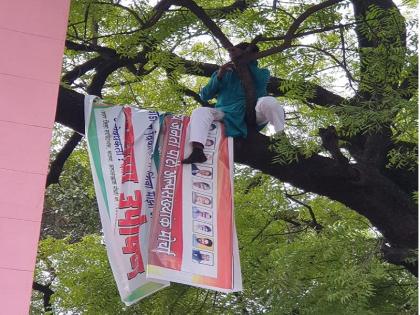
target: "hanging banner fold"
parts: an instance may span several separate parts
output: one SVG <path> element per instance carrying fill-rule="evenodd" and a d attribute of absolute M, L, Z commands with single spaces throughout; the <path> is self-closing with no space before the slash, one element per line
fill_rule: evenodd
<path fill-rule="evenodd" d="M 159 114 L 155 112 L 123 106 L 106 106 L 99 104 L 94 96 L 85 96 L 85 126 L 92 171 L 108 257 L 121 298 L 126 305 L 130 305 L 158 290 L 168 286 L 169 282 L 146 277 L 146 264 L 148 260 L 148 243 L 149 231 L 155 200 L 157 173 L 153 155 L 160 127 Z"/>

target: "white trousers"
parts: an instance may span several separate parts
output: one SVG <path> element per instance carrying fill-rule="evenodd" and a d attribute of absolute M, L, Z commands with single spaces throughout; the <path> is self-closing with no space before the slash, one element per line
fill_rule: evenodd
<path fill-rule="evenodd" d="M 209 129 L 213 121 L 219 121 L 223 119 L 224 113 L 221 111 L 214 108 L 205 107 L 201 107 L 193 110 L 189 124 L 190 132 L 190 142 L 198 142 L 204 145 L 206 141 Z M 278 102 L 276 98 L 269 96 L 258 98 L 257 103 L 255 108 L 256 112 L 256 123 L 259 125 L 267 123 L 271 123 L 273 126 L 276 133 L 283 131 L 285 122 L 285 114 L 283 106 Z"/>

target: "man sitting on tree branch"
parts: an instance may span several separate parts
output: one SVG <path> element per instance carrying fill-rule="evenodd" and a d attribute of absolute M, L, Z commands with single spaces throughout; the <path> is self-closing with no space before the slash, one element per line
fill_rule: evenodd
<path fill-rule="evenodd" d="M 212 76 L 207 85 L 201 90 L 200 95 L 202 100 L 207 101 L 217 96 L 217 101 L 215 108 L 203 107 L 195 109 L 192 114 L 189 126 L 190 130 L 190 141 L 192 144 L 193 150 L 190 156 L 181 162 L 185 164 L 205 162 L 207 159 L 203 151 L 204 146 L 210 126 L 213 121 L 223 121 L 225 128 L 225 132 L 226 136 L 247 138 L 246 109 L 246 95 L 242 84 L 233 61 L 238 59 L 243 55 L 247 53 L 255 53 L 259 51 L 258 47 L 254 44 L 244 42 L 228 49 L 229 55 L 232 61 L 223 65 Z M 268 123 L 272 124 L 276 133 L 281 132 L 284 128 L 285 116 L 283 108 L 275 98 L 267 95 L 267 86 L 270 76 L 269 70 L 259 68 L 256 60 L 251 60 L 247 65 L 252 77 L 255 88 L 256 96 L 257 100 L 255 108 L 257 129 L 260 130 Z"/>

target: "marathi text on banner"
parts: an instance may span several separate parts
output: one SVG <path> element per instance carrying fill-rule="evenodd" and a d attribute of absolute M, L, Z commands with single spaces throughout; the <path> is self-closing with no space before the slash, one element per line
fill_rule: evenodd
<path fill-rule="evenodd" d="M 93 98 L 88 96 L 85 101 L 85 107 L 86 127 L 89 151 L 96 192 L 107 252 L 116 282 L 123 302 L 129 305 L 170 284 L 165 281 L 146 278 L 145 265 L 147 261 L 149 228 L 154 205 L 156 170 L 152 157 L 159 129 L 159 117 L 157 113 L 128 107 L 116 106 L 96 106 L 92 104 Z"/>
<path fill-rule="evenodd" d="M 183 165 L 179 163 L 191 147 L 187 145 L 189 136 L 188 124 L 189 118 L 184 116 L 166 116 L 162 132 L 161 159 L 155 212 L 151 230 L 147 271 L 148 276 L 225 292 L 231 292 L 241 290 L 239 256 L 234 254 L 234 250 L 238 251 L 233 219 L 233 181 L 232 141 L 223 135 L 223 126 L 219 123 L 213 123 L 206 142 L 204 150 L 208 160 L 203 163 Z"/>

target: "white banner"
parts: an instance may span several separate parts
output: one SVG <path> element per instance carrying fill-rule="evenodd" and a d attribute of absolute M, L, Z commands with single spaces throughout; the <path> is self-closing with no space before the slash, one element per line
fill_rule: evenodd
<path fill-rule="evenodd" d="M 96 103 L 94 96 L 85 96 L 85 126 L 93 177 L 107 251 L 110 263 L 122 300 L 127 306 L 170 284 L 166 281 L 146 278 L 145 270 L 148 259 L 148 242 L 150 223 L 155 201 L 156 184 L 157 174 L 153 156 L 160 126 L 158 113 L 124 106 L 109 106 Z"/>

